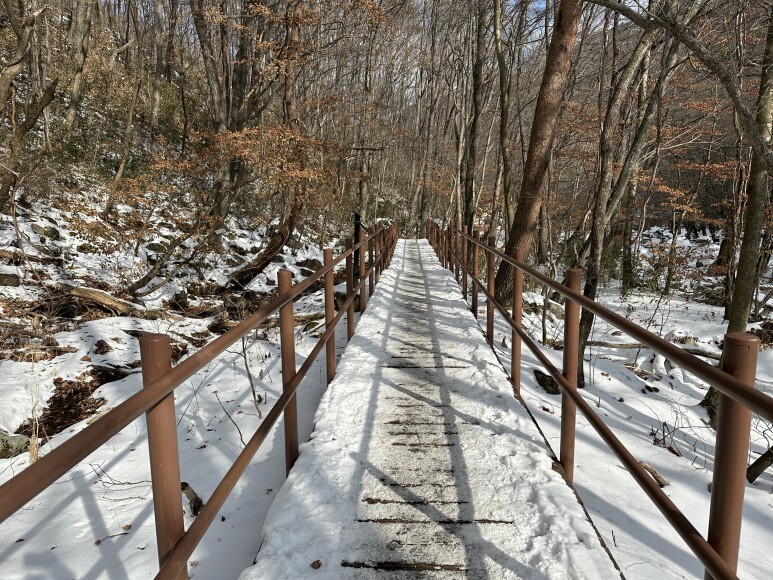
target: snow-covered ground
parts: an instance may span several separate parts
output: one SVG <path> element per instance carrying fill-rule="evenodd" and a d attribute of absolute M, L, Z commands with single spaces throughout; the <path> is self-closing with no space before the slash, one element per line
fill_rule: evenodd
<path fill-rule="evenodd" d="M 330 580 L 366 578 L 611 578 L 617 574 L 569 487 L 555 470 L 542 438 L 524 409 L 514 398 L 506 376 L 460 297 L 460 291 L 425 240 L 400 240 L 391 268 L 385 272 L 319 408 L 314 433 L 272 506 L 264 528 L 264 542 L 255 565 L 241 577 L 246 580 L 292 580 L 309 576 Z M 421 577 L 413 566 L 441 570 Z"/>
<path fill-rule="evenodd" d="M 59 578 L 152 578 L 158 570 L 145 420 L 139 418 L 0 526 L 0 575 L 4 579 Z M 205 501 L 224 474 L 260 422 L 246 374 L 251 371 L 258 393 L 268 399 L 259 409 L 264 414 L 282 392 L 278 350 L 271 340 L 277 331 L 272 328 L 265 340 L 248 339 L 246 351 L 251 370 L 245 370 L 241 346 L 230 349 L 175 391 L 178 441 L 182 476 Z M 282 426 L 280 421 L 239 483 L 190 561 L 191 578 L 235 578 L 257 553 L 263 518 L 285 477 Z M 132 321 L 126 318 L 111 318 L 93 322 L 66 343 L 78 346 L 69 363 L 38 365 L 39 373 L 74 378 L 88 365 L 80 358 L 88 354 L 96 337 L 102 337 L 116 347 L 110 354 L 122 361 L 139 359 L 138 340 L 122 332 Z M 316 363 L 298 390 L 300 435 L 304 441 L 311 433 L 312 419 L 325 386 L 324 364 Z M 141 374 L 103 385 L 93 395 L 108 400 L 100 411 L 108 410 L 141 389 Z M 0 483 L 5 482 L 29 462 L 27 453 L 14 459 L 0 459 Z M 90 420 L 83 420 L 41 447 L 41 456 L 83 428 Z M 316 341 L 308 335 L 299 337 L 297 348 L 299 363 Z M 34 381 L 22 382 L 18 373 L 20 398 L 34 397 Z M 181 496 L 186 525 L 193 521 L 187 501 Z M 133 320 L 134 324 L 156 332 L 160 328 L 146 321 Z M 3 395 L 7 397 L 11 383 L 4 380 Z M 186 331 L 184 324 L 163 330 Z M 345 336 L 338 341 L 341 349 L 345 346 Z"/>
<path fill-rule="evenodd" d="M 152 578 L 157 567 L 145 427 L 142 419 L 133 423 L 0 527 L 0 576 L 4 578 Z M 706 389 L 704 384 L 645 349 L 593 347 L 586 373 L 590 384 L 584 393 L 639 460 L 647 461 L 671 482 L 665 490 L 702 532 L 706 529 L 713 450 L 713 432 L 705 426 L 703 410 L 696 406 Z M 578 490 L 627 578 L 694 578 L 702 574 L 700 565 L 580 416 L 575 479 Z M 54 336 L 59 345 L 72 351 L 36 362 L 0 360 L 0 428 L 13 431 L 51 396 L 55 379 L 77 380 L 94 364 L 129 368 L 139 357 L 136 338 L 125 331 L 168 332 L 195 351 L 196 346 L 185 338 L 203 332 L 212 319 L 171 315 L 157 320 L 126 317 L 57 319 Z M 178 389 L 176 397 L 182 476 L 205 500 L 246 439 L 259 423 L 240 344 Z M 31 258 L 46 258 L 30 244 L 60 248 L 66 268 L 34 262 L 35 275 L 22 259 L 0 271 L 20 276 L 22 287 L 0 287 L 0 316 L 9 324 L 31 321 L 21 316 L 45 292 L 57 296 L 56 282 L 87 285 L 104 278 L 108 286 L 143 273 L 149 237 L 135 250 L 134 240 L 106 239 L 66 228 L 66 215 L 52 214 L 62 236 L 57 241 L 32 231 L 34 217 L 19 219 L 19 227 L 30 240 L 24 248 Z M 257 554 L 264 518 L 285 476 L 280 424 L 269 439 L 191 559 L 192 578 L 236 578 Z M 644 293 L 622 300 L 614 284 L 602 293 L 601 301 L 665 337 L 670 331 L 694 336 L 698 347 L 717 354 L 724 328 L 721 309 L 675 297 L 660 301 L 656 295 Z M 743 578 L 768 578 L 773 567 L 773 475 L 769 471 L 747 489 L 739 575 Z M 259 393 L 268 395 L 263 413 L 281 392 L 275 328 L 251 336 L 246 345 L 249 368 Z M 533 380 L 534 357 L 524 353 L 523 394 L 553 448 L 557 448 L 559 397 L 548 395 Z M 299 398 L 303 434 L 309 436 L 317 403 L 324 392 L 324 368 L 317 364 L 301 387 Z M 126 378 L 102 385 L 93 395 L 107 399 L 100 412 L 117 404 L 141 388 L 140 374 L 129 374 Z M 296 261 L 319 251 L 302 245 L 294 257 L 289 253 L 255 284 L 255 290 L 271 290 L 275 269 L 285 264 L 301 273 Z M 215 252 L 206 256 L 202 283 L 217 283 L 230 266 Z M 773 372 L 771 350 L 759 353 L 758 386 L 771 394 Z M 773 443 L 770 425 L 755 422 L 751 460 Z M 161 308 L 183 285 L 175 281 L 145 299 L 148 308 Z M 509 368 L 510 331 L 499 320 L 495 343 L 505 368 Z M 5 482 L 30 460 L 27 454 L 0 461 L 0 483 Z M 618 344 L 628 340 L 605 325 L 596 324 L 593 340 Z M 42 455 L 91 421 L 85 418 L 42 446 Z M 244 247 L 260 243 L 259 234 L 238 228 L 231 242 Z M 298 358 L 309 352 L 316 331 L 312 327 L 298 334 Z M 12 252 L 13 225 L 5 221 L 0 228 L 0 246 Z M 547 338 L 561 339 L 561 319 L 548 317 Z M 525 323 L 535 337 L 542 337 L 540 317 L 531 314 Z M 320 310 L 318 294 L 301 306 L 306 313 Z M 697 292 L 698 282 L 686 278 L 680 284 Z M 560 366 L 560 351 L 547 350 L 548 356 Z M 187 500 L 180 496 L 187 523 L 191 521 Z M 107 353 L 96 353 L 99 340 L 111 347 Z M 164 226 L 157 223 L 152 234 L 163 238 Z M 45 311 L 38 312 L 43 327 L 49 323 Z M 636 373 L 622 365 L 636 361 Z M 705 243 L 700 252 L 717 249 Z M 194 305 L 205 302 L 191 295 Z M 90 250 L 84 244 L 102 244 Z M 34 278 L 43 275 L 42 287 Z"/>
<path fill-rule="evenodd" d="M 140 417 L 72 470 L 68 474 L 0 525 L 0 577 L 4 579 L 59 578 L 152 578 L 158 570 L 145 419 Z M 278 328 L 270 323 L 235 345 L 174 391 L 182 478 L 206 501 L 210 494 L 281 391 Z M 125 316 L 88 320 L 83 317 L 40 319 L 40 333 L 54 329 L 53 339 L 69 352 L 39 361 L 0 360 L 0 428 L 11 433 L 35 410 L 39 413 L 61 382 L 90 383 L 94 364 L 129 374 L 123 379 L 102 384 L 91 396 L 106 400 L 97 410 L 100 415 L 140 390 L 138 331 L 165 332 L 191 352 L 217 335 L 206 330 L 217 315 L 193 318 L 166 309 L 163 317 L 154 320 Z M 286 476 L 281 421 L 272 432 L 189 562 L 191 578 L 234 578 L 251 563 L 258 549 L 263 518 Z M 25 311 L 44 291 L 62 295 L 55 284 L 90 285 L 98 281 L 119 284 L 118 273 L 138 275 L 145 260 L 135 260 L 131 241 L 114 242 L 113 251 L 87 251 L 83 245 L 94 239 L 61 226 L 70 217 L 51 210 L 58 219 L 59 238 L 41 241 L 32 224 L 52 225 L 52 221 L 19 218 L 19 228 L 26 237 L 25 251 L 34 259 L 43 255 L 32 244 L 73 250 L 68 267 L 36 263 L 35 275 L 44 277 L 44 289 L 36 285 L 32 271 L 23 264 L 11 268 L 23 284 L 0 287 L 0 311 L 4 323 L 11 326 L 30 320 Z M 316 362 L 298 391 L 300 436 L 303 441 L 311 432 L 312 420 L 326 383 L 324 363 Z M 298 366 L 316 342 L 323 295 L 316 291 L 297 302 L 295 312 L 306 316 L 296 329 Z M 302 261 L 322 257 L 318 249 L 302 242 L 297 250 L 286 252 L 253 282 L 252 289 L 262 292 L 276 287 L 276 270 L 285 266 L 302 279 Z M 187 283 L 183 274 L 170 284 L 145 298 L 146 308 L 158 309 Z M 40 446 L 41 457 L 93 421 L 93 416 L 79 421 Z M 0 461 L 0 483 L 6 482 L 30 462 L 28 453 Z M 200 283 L 223 282 L 224 258 L 213 254 L 204 257 L 207 268 Z M 241 246 L 261 243 L 254 233 L 234 227 L 227 242 Z M 0 228 L 0 241 L 9 249 L 14 230 L 6 220 Z M 186 497 L 180 496 L 187 526 L 193 519 Z M 341 353 L 346 345 L 344 320 L 336 344 Z M 248 372 L 262 401 L 256 408 Z M 190 297 L 192 305 L 205 304 L 205 299 Z M 145 258 L 147 238 L 140 247 L 139 256 Z"/>
<path fill-rule="evenodd" d="M 629 348 L 635 342 L 597 318 L 590 340 L 615 345 L 590 347 L 585 369 L 587 387 L 581 393 L 638 460 L 650 464 L 670 483 L 663 490 L 705 536 L 707 530 L 714 451 L 714 431 L 706 425 L 706 412 L 699 406 L 708 386 L 647 348 Z M 578 412 L 576 449 L 575 486 L 626 578 L 694 578 L 702 576 L 702 566 L 584 418 Z M 724 329 L 721 309 L 675 297 L 661 299 L 650 294 L 635 294 L 621 300 L 619 288 L 611 286 L 603 290 L 599 301 L 635 322 L 671 339 L 686 340 L 695 349 L 718 355 Z M 773 474 L 769 470 L 752 485 L 747 483 L 738 574 L 740 578 L 758 579 L 769 578 L 773 563 Z M 561 397 L 547 394 L 537 383 L 532 369 L 542 369 L 533 354 L 523 346 L 522 395 L 553 449 L 559 451 Z M 773 396 L 773 350 L 767 349 L 758 354 L 757 387 Z M 752 429 L 750 462 L 773 443 L 770 425 L 755 417 Z M 496 313 L 495 349 L 506 368 L 510 368 L 511 330 Z M 547 336 L 562 341 L 564 324 L 560 317 L 547 318 Z M 536 337 L 542 336 L 541 316 L 526 313 L 523 325 Z M 560 370 L 563 356 L 559 350 L 542 349 Z M 542 302 L 540 294 L 525 297 L 533 302 Z M 480 297 L 480 313 L 485 314 L 485 296 Z"/>

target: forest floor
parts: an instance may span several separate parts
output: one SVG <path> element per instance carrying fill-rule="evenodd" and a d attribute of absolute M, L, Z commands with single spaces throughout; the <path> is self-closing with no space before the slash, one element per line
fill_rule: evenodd
<path fill-rule="evenodd" d="M 250 305 L 235 305 L 207 293 L 205 288 L 219 286 L 260 244 L 264 233 L 232 223 L 220 249 L 210 249 L 194 267 L 180 266 L 165 286 L 131 306 L 131 316 L 94 302 L 94 294 L 78 295 L 72 287 L 99 290 L 110 294 L 143 274 L 162 247 L 176 232 L 163 221 L 149 218 L 147 231 L 136 239 L 96 232 L 100 220 L 48 208 L 0 222 L 4 285 L 0 287 L 3 358 L 0 362 L 0 430 L 10 433 L 32 429 L 31 417 L 38 417 L 41 456 L 141 388 L 137 334 L 142 330 L 171 334 L 179 356 L 192 353 L 213 338 Z M 4 578 L 133 578 L 153 576 L 157 570 L 146 433 L 142 420 L 131 424 L 0 527 L 0 556 Z M 638 459 L 652 465 L 670 483 L 664 490 L 703 533 L 706 529 L 714 442 L 700 403 L 707 385 L 601 323 L 595 324 L 586 370 L 588 385 L 583 393 Z M 182 477 L 205 500 L 281 390 L 276 327 L 269 324 L 220 357 L 175 391 Z M 576 488 L 626 578 L 691 578 L 701 576 L 701 567 L 582 417 L 578 417 Z M 265 516 L 285 476 L 282 443 L 275 429 L 192 557 L 191 578 L 234 578 L 255 559 Z M 669 297 L 643 291 L 623 298 L 614 279 L 602 291 L 601 302 L 662 336 L 704 351 L 707 361 L 715 362 L 725 328 L 721 308 L 696 301 L 703 278 L 695 275 Z M 747 488 L 739 577 L 766 578 L 773 567 L 773 473 L 768 472 Z M 557 449 L 560 397 L 547 394 L 534 380 L 535 358 L 524 352 L 523 395 L 551 446 Z M 288 266 L 299 280 L 322 254 L 309 239 L 299 239 L 250 286 L 258 300 L 274 289 L 277 269 Z M 317 363 L 299 390 L 301 438 L 308 438 L 325 384 L 323 366 Z M 321 293 L 308 294 L 295 309 L 305 322 L 296 330 L 298 357 L 304 357 L 316 340 L 322 305 Z M 695 274 L 717 249 L 708 237 L 692 242 L 680 238 L 679 245 L 689 257 L 683 270 Z M 543 335 L 540 293 L 528 293 L 525 325 L 537 339 Z M 771 425 L 754 419 L 751 460 L 773 444 Z M 759 352 L 758 387 L 773 395 L 773 350 Z M 5 482 L 32 460 L 27 452 L 0 462 L 0 483 Z M 510 331 L 498 320 L 495 348 L 505 367 L 509 368 Z M 548 339 L 560 341 L 563 323 L 557 309 L 550 307 L 543 330 Z M 182 494 L 186 525 L 195 517 Z M 549 357 L 560 367 L 561 351 L 545 349 Z M 648 238 L 668 240 L 663 232 L 650 231 Z M 339 332 L 339 350 L 346 344 Z"/>

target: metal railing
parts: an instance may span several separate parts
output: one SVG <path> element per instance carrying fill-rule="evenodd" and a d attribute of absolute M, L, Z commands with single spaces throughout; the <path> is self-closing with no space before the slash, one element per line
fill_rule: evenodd
<path fill-rule="evenodd" d="M 145 412 L 147 419 L 154 511 L 160 569 L 156 579 L 187 579 L 187 561 L 274 425 L 284 412 L 286 466 L 288 473 L 298 456 L 298 439 L 296 390 L 322 350 L 326 349 L 327 383 L 332 380 L 336 373 L 335 328 L 347 313 L 347 339 L 354 334 L 354 299 L 359 292 L 359 312 L 365 311 L 368 298 L 393 255 L 398 234 L 397 222 L 387 228 L 379 228 L 368 237 L 362 230 L 356 244 L 350 239 L 346 241 L 346 250 L 334 259 L 332 250 L 324 249 L 324 266 L 296 285 L 292 285 L 292 273 L 288 270 L 279 270 L 277 298 L 173 368 L 169 335 L 146 333 L 140 339 L 143 381 L 143 389 L 0 486 L 0 523 L 16 512 L 79 462 Z M 277 311 L 279 315 L 283 392 L 213 492 L 187 531 L 183 531 L 183 515 L 180 506 L 180 471 L 174 405 L 174 389 L 193 375 Z M 295 367 L 293 302 L 321 278 L 324 282 L 325 331 L 299 369 Z M 334 307 L 334 268 L 343 261 L 346 263 L 346 299 L 336 315 Z M 360 260 L 358 284 L 354 283 L 352 253 L 357 249 L 367 250 L 370 261 Z"/>
<path fill-rule="evenodd" d="M 455 222 L 442 227 L 430 220 L 426 225 L 427 236 L 443 266 L 451 270 L 462 287 L 463 297 L 467 299 L 469 277 L 472 288 L 472 310 L 477 319 L 479 291 L 486 296 L 486 338 L 493 347 L 494 310 L 498 310 L 512 330 L 511 378 L 515 394 L 520 395 L 521 361 L 521 344 L 525 343 L 559 385 L 562 396 L 559 460 L 569 484 L 573 483 L 576 412 L 578 408 L 704 566 L 706 578 L 731 579 L 736 577 L 752 410 L 767 420 L 773 420 L 773 398 L 755 389 L 756 361 L 760 338 L 747 333 L 729 333 L 725 335 L 721 370 L 655 335 L 580 293 L 582 273 L 581 269 L 567 269 L 565 285 L 524 264 L 523 249 L 517 249 L 514 256 L 506 255 L 495 248 L 495 239 L 491 237 L 484 243 L 478 230 L 460 229 Z M 580 308 L 585 308 L 716 388 L 720 394 L 708 535 L 704 538 L 638 462 L 577 391 Z M 565 297 L 565 315 L 562 372 L 557 369 L 522 328 L 522 297 L 524 272 Z M 494 266 L 496 258 L 512 266 L 512 303 L 509 311 L 495 299 Z M 487 259 L 487 278 L 485 284 L 478 278 L 480 249 Z"/>

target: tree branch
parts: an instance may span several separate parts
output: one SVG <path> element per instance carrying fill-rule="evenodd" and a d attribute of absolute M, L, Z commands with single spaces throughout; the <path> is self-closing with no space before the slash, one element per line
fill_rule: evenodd
<path fill-rule="evenodd" d="M 586 1 L 615 11 L 640 27 L 648 30 L 657 29 L 665 30 L 689 49 L 695 56 L 721 83 L 738 114 L 744 136 L 750 141 L 754 151 L 758 153 L 769 169 L 773 169 L 773 149 L 769 146 L 755 120 L 753 112 L 745 98 L 738 80 L 737 72 L 722 63 L 718 57 L 690 31 L 686 24 L 678 22 L 663 11 L 654 12 L 646 10 L 639 12 L 616 0 L 586 0 Z"/>

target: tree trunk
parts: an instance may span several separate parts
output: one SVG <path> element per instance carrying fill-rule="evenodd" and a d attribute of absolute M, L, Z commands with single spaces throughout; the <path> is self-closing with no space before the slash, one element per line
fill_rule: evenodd
<path fill-rule="evenodd" d="M 13 201 L 12 196 L 19 177 L 19 167 L 22 156 L 24 138 L 31 131 L 54 97 L 58 79 L 53 79 L 42 91 L 39 95 L 35 95 L 25 107 L 19 107 L 24 113 L 23 118 L 17 115 L 17 108 L 14 102 L 16 97 L 12 82 L 28 67 L 32 52 L 31 44 L 37 17 L 41 14 L 44 8 L 29 15 L 25 14 L 22 3 L 6 0 L 2 0 L 8 20 L 16 37 L 16 52 L 13 59 L 0 72 L 0 120 L 7 135 L 10 126 L 10 143 L 4 143 L 8 148 L 8 152 L 0 167 L 0 213 L 7 213 L 10 209 Z M 5 115 L 8 110 L 7 121 Z"/>
<path fill-rule="evenodd" d="M 753 150 L 748 181 L 743 235 L 729 316 L 728 332 L 743 332 L 746 328 L 755 289 L 754 281 L 758 259 L 765 214 L 765 207 L 768 203 L 767 168 L 762 158 Z M 756 122 L 767 144 L 771 143 L 773 119 L 773 8 L 771 8 L 768 25 L 765 54 L 763 62 L 756 116 Z"/>
<path fill-rule="evenodd" d="M 9 154 L 4 164 L 0 164 L 0 212 L 5 213 L 9 211 L 13 202 L 12 196 L 18 176 L 17 170 L 21 156 L 24 137 L 32 130 L 43 111 L 53 100 L 59 79 L 54 79 L 46 88 L 41 96 L 29 105 L 26 110 L 24 120 L 15 124 L 11 139 Z M 11 92 L 11 98 L 15 98 Z"/>
<path fill-rule="evenodd" d="M 151 137 L 155 145 L 157 135 L 161 96 L 160 98 L 161 81 L 164 71 L 162 42 L 163 44 L 163 4 L 162 0 L 154 0 L 153 4 L 154 8 L 153 33 L 154 57 L 155 66 L 153 78 L 152 91 L 150 121 L 150 125 Z"/>
<path fill-rule="evenodd" d="M 110 215 L 115 207 L 117 188 L 122 178 L 131 150 L 131 145 L 133 136 L 134 122 L 134 116 L 139 93 L 141 86 L 139 55 L 141 48 L 138 43 L 138 63 L 133 81 L 134 85 L 131 99 L 127 114 L 123 137 L 121 156 L 118 168 L 109 186 L 106 204 L 100 215 L 101 219 L 106 220 Z"/>
<path fill-rule="evenodd" d="M 549 162 L 556 128 L 560 114 L 563 95 L 567 84 L 572 54 L 582 13 L 582 0 L 562 0 L 557 11 L 536 106 L 527 155 L 516 212 L 508 238 L 506 253 L 512 256 L 516 247 L 529 248 L 536 226 L 545 190 L 544 180 Z M 496 276 L 497 293 L 503 298 L 509 297 L 511 283 L 510 266 L 503 262 L 500 266 Z"/>
<path fill-rule="evenodd" d="M 79 46 L 76 56 L 76 68 L 71 90 L 69 106 L 65 123 L 67 137 L 71 136 L 73 131 L 78 108 L 81 98 L 84 65 L 88 54 L 90 41 L 90 34 L 92 19 L 93 2 L 87 2 L 85 8 L 74 11 L 73 17 L 75 20 L 73 24 L 75 30 L 82 33 L 75 36 L 74 40 Z"/>
<path fill-rule="evenodd" d="M 300 36 L 300 25 L 303 9 L 302 2 L 296 2 L 293 7 L 288 7 L 285 19 L 286 29 L 285 49 L 287 61 L 283 68 L 284 94 L 283 103 L 285 123 L 291 132 L 301 136 L 300 123 L 295 86 L 298 73 L 297 60 L 301 49 Z M 228 284 L 231 290 L 240 290 L 246 287 L 253 278 L 261 272 L 282 249 L 294 231 L 300 217 L 304 204 L 305 185 L 301 182 L 295 185 L 290 206 L 280 225 L 258 257 L 232 276 Z M 300 163 L 303 168 L 303 158 Z"/>
<path fill-rule="evenodd" d="M 474 61 L 472 69 L 472 106 L 465 160 L 464 180 L 463 223 L 472 230 L 475 212 L 475 179 L 478 153 L 477 146 L 479 127 L 483 112 L 482 108 L 483 74 L 486 28 L 486 0 L 477 0 L 477 8 L 475 20 L 476 26 L 476 37 L 474 49 Z"/>
<path fill-rule="evenodd" d="M 749 483 L 754 483 L 759 476 L 768 468 L 773 464 L 773 447 L 771 447 L 756 460 L 747 468 L 746 478 Z"/>
<path fill-rule="evenodd" d="M 499 105 L 500 111 L 499 142 L 501 162 L 502 193 L 506 216 L 504 228 L 509 229 L 511 225 L 510 214 L 512 210 L 511 173 L 511 153 L 509 144 L 508 133 L 510 90 L 510 77 L 505 58 L 502 40 L 502 17 L 501 0 L 494 0 L 494 44 L 499 76 Z"/>
<path fill-rule="evenodd" d="M 591 299 L 595 299 L 600 276 L 605 234 L 611 217 L 607 212 L 614 185 L 617 190 L 625 189 L 631 173 L 624 164 L 616 184 L 614 180 L 614 164 L 613 142 L 618 124 L 623 101 L 656 35 L 653 31 L 646 31 L 641 37 L 610 96 L 605 115 L 599 143 L 599 157 L 600 167 L 599 188 L 595 197 L 590 239 L 590 252 L 586 272 L 583 294 Z M 637 135 L 630 147 L 626 161 L 629 166 L 638 160 L 656 106 L 659 101 L 672 70 L 679 43 L 672 41 L 665 61 L 663 70 L 650 98 L 647 110 L 637 130 Z M 583 308 L 580 324 L 578 386 L 584 386 L 584 350 L 593 325 L 594 315 Z"/>
<path fill-rule="evenodd" d="M 729 311 L 727 332 L 744 332 L 746 328 L 755 289 L 754 279 L 760 250 L 760 242 L 764 221 L 764 209 L 768 201 L 767 174 L 767 164 L 761 155 L 754 148 L 752 155 L 749 178 L 747 186 L 747 198 L 744 219 L 744 232 Z M 763 60 L 757 105 L 756 122 L 766 144 L 770 145 L 773 132 L 773 7 L 769 9 L 765 51 Z M 717 390 L 711 387 L 701 403 L 708 413 L 711 426 L 716 427 L 719 398 Z"/>

